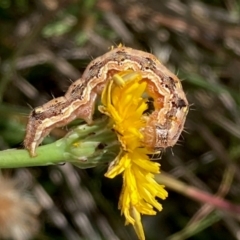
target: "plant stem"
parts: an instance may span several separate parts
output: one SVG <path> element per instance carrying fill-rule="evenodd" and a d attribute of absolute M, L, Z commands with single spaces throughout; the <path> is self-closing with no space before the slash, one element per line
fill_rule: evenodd
<path fill-rule="evenodd" d="M 228 211 L 237 216 L 240 214 L 240 205 L 237 205 L 230 202 L 217 196 L 212 195 L 208 193 L 194 187 L 188 185 L 178 180 L 167 174 L 162 172 L 162 173 L 156 176 L 156 180 L 160 183 L 173 190 L 180 193 L 181 194 L 201 202 L 210 204 L 211 205 L 218 209 Z"/>
<path fill-rule="evenodd" d="M 70 162 L 77 166 L 77 167 L 84 168 L 94 167 L 100 163 L 107 162 L 114 160 L 119 151 L 119 145 L 117 141 L 116 136 L 107 125 L 106 119 L 101 119 L 103 120 L 96 121 L 95 125 L 89 126 L 85 124 L 77 127 L 71 131 L 63 138 L 53 143 L 38 147 L 36 152 L 37 156 L 31 158 L 27 150 L 10 149 L 8 150 L 0 151 L 0 168 L 17 168 L 22 167 L 43 166 L 55 164 L 60 164 L 66 162 Z"/>
<path fill-rule="evenodd" d="M 40 166 L 44 166 L 54 164 L 58 164 L 64 161 L 64 151 L 61 147 L 57 147 L 61 140 L 58 141 L 47 145 L 42 146 L 37 149 L 37 156 L 33 158 L 31 157 L 30 156 L 27 150 L 23 149 L 22 150 L 14 149 L 5 150 L 0 152 L 0 168 L 14 168 L 25 167 Z"/>

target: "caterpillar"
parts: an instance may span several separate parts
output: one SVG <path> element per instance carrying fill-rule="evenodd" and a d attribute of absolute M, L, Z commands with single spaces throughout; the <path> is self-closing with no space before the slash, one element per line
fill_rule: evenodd
<path fill-rule="evenodd" d="M 131 70 L 137 72 L 142 75 L 142 81 L 147 81 L 147 93 L 153 100 L 154 110 L 148 115 L 146 125 L 142 132 L 144 136 L 144 145 L 150 149 L 155 150 L 163 149 L 175 145 L 183 129 L 189 107 L 189 105 L 182 87 L 180 80 L 169 70 L 152 54 L 123 46 L 119 46 L 110 50 L 110 51 L 90 62 L 83 74 L 82 77 L 71 84 L 64 96 L 53 99 L 43 105 L 32 110 L 29 116 L 24 143 L 25 148 L 29 151 L 31 157 L 36 156 L 36 149 L 53 128 L 64 126 L 76 118 L 84 119 L 89 124 L 91 125 L 97 96 L 101 94 L 106 83 L 116 74 L 123 71 Z"/>

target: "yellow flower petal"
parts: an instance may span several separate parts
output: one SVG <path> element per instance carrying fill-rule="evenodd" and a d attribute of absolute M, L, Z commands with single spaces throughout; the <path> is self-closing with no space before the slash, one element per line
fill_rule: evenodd
<path fill-rule="evenodd" d="M 119 201 L 119 208 L 126 219 L 126 224 L 132 224 L 140 240 L 145 240 L 143 228 L 141 221 L 141 214 L 156 215 L 156 209 L 161 212 L 162 206 L 156 199 L 156 197 L 163 199 L 167 198 L 167 193 L 163 186 L 158 184 L 154 178 L 154 174 L 160 173 L 160 164 L 150 161 L 148 154 L 154 154 L 146 149 L 143 142 L 143 136 L 142 131 L 146 123 L 144 113 L 147 109 L 147 99 L 142 97 L 146 92 L 147 83 L 143 81 L 140 74 L 129 70 L 117 74 L 109 82 L 105 88 L 102 95 L 102 102 L 103 106 L 99 106 L 99 110 L 111 118 L 112 126 L 116 133 L 122 148 L 120 153 L 110 166 L 105 176 L 111 178 L 119 174 L 123 175 L 123 185 Z"/>
<path fill-rule="evenodd" d="M 139 212 L 133 207 L 131 209 L 132 216 L 134 217 L 135 223 L 133 225 L 134 228 L 136 233 L 137 233 L 139 239 L 144 240 L 145 240 L 145 237 L 143 227 L 141 221 L 141 216 Z"/>

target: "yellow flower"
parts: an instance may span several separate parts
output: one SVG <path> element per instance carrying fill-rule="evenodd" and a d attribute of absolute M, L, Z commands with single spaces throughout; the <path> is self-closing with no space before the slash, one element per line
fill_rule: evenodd
<path fill-rule="evenodd" d="M 106 114 L 110 117 L 112 126 L 116 133 L 121 146 L 121 150 L 118 156 L 111 164 L 105 176 L 109 178 L 113 178 L 117 175 L 122 173 L 123 179 L 123 185 L 119 203 L 119 209 L 121 209 L 121 213 L 125 215 L 126 220 L 126 224 L 132 224 L 140 240 L 145 239 L 144 233 L 141 221 L 141 214 L 156 215 L 155 209 L 162 211 L 162 205 L 154 198 L 158 197 L 165 200 L 167 193 L 163 186 L 158 184 L 154 179 L 154 174 L 160 173 L 160 164 L 150 161 L 148 154 L 153 154 L 144 147 L 142 130 L 146 124 L 144 113 L 147 109 L 147 99 L 142 97 L 146 90 L 147 82 L 143 81 L 140 74 L 132 71 L 125 71 L 114 75 L 105 88 L 102 94 L 102 102 L 103 106 L 98 107 L 100 111 Z"/>

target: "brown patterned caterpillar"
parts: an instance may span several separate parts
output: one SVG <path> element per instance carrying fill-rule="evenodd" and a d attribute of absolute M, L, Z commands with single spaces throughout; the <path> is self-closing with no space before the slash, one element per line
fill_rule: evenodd
<path fill-rule="evenodd" d="M 113 75 L 122 71 L 131 70 L 137 72 L 142 75 L 142 81 L 147 81 L 147 94 L 153 98 L 154 111 L 148 115 L 146 126 L 143 130 L 144 140 L 144 145 L 152 150 L 160 150 L 175 145 L 183 129 L 187 113 L 188 113 L 189 105 L 179 79 L 163 65 L 159 61 L 154 55 L 135 49 L 119 46 L 90 62 L 80 79 L 76 80 L 69 88 L 65 95 L 61 97 L 53 99 L 45 104 L 34 109 L 30 114 L 25 136 L 24 145 L 32 157 L 36 155 L 36 149 L 46 135 L 48 135 L 53 128 L 67 125 L 68 123 L 77 118 L 84 119 L 89 125 L 92 121 L 92 116 L 94 112 L 95 102 L 97 95 L 101 94 L 106 82 L 110 80 Z"/>

